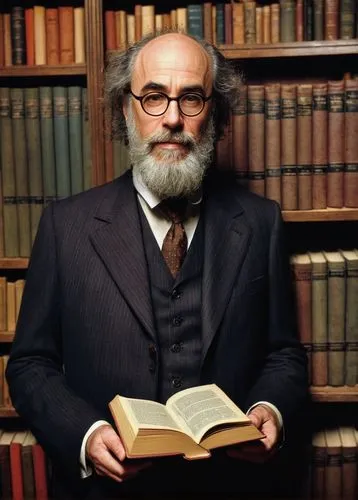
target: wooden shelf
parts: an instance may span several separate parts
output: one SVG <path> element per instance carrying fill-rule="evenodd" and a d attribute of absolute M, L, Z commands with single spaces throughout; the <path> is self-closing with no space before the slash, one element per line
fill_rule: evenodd
<path fill-rule="evenodd" d="M 0 259 L 0 269 L 27 269 L 29 260 L 28 258 L 15 258 L 3 257 L 1 258 Z"/>
<path fill-rule="evenodd" d="M 343 208 L 339 209 L 331 208 L 326 209 L 308 210 L 285 211 L 284 209 L 282 212 L 284 220 L 288 222 L 311 222 L 318 221 L 322 222 L 329 221 L 358 221 L 358 208 Z"/>
<path fill-rule="evenodd" d="M 73 64 L 71 65 L 61 65 L 51 66 L 47 65 L 29 66 L 18 66 L 0 67 L 0 78 L 5 77 L 14 77 L 37 76 L 61 76 L 82 75 L 86 75 L 87 71 L 87 68 L 85 64 Z"/>
<path fill-rule="evenodd" d="M 222 54 L 229 59 L 245 59 L 266 58 L 289 57 L 316 56 L 349 55 L 358 53 L 358 39 L 352 40 L 318 41 L 295 42 L 271 44 L 254 44 L 232 45 L 221 45 L 218 47 Z"/>
<path fill-rule="evenodd" d="M 0 407 L 0 418 L 9 418 L 18 417 L 18 415 L 15 409 L 13 408 L 8 408 Z"/>
<path fill-rule="evenodd" d="M 14 337 L 14 332 L 2 331 L 0 331 L 0 343 L 10 343 L 13 341 Z"/>
<path fill-rule="evenodd" d="M 349 386 L 335 387 L 329 386 L 317 387 L 319 386 L 313 387 L 313 385 L 310 389 L 313 401 L 326 403 L 331 402 L 358 402 L 358 385 L 354 386 Z"/>

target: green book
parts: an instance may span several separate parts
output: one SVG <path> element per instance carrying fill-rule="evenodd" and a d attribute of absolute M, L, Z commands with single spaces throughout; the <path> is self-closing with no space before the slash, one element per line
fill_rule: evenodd
<path fill-rule="evenodd" d="M 43 192 L 45 205 L 56 199 L 56 177 L 55 156 L 54 135 L 53 112 L 53 104 L 52 87 L 39 87 L 40 111 L 41 148 L 42 164 Z"/>
<path fill-rule="evenodd" d="M 70 86 L 68 89 L 68 112 L 69 134 L 70 162 L 71 186 L 71 194 L 76 194 L 83 191 L 83 168 L 82 145 L 82 89 L 78 86 Z"/>
<path fill-rule="evenodd" d="M 90 133 L 90 129 L 88 111 L 88 95 L 87 88 L 83 87 L 82 90 L 82 149 L 83 171 L 83 189 L 86 190 L 90 189 L 92 186 L 92 169 L 91 150 Z"/>
<path fill-rule="evenodd" d="M 30 216 L 29 193 L 29 184 L 27 156 L 25 122 L 24 90 L 21 88 L 10 88 L 11 104 L 12 127 L 14 150 L 16 189 L 16 197 L 18 213 L 19 229 L 19 249 L 20 257 L 29 257 L 31 250 Z"/>
<path fill-rule="evenodd" d="M 6 257 L 19 257 L 18 217 L 17 212 L 15 175 L 12 133 L 11 106 L 10 105 L 10 88 L 0 87 L 0 125 L 1 137 L 0 135 L 1 149 L 2 184 L 3 190 L 3 214 L 4 236 L 4 253 Z"/>
<path fill-rule="evenodd" d="M 217 45 L 220 45 L 225 44 L 225 18 L 224 7 L 224 3 L 219 3 L 217 4 L 216 5 L 216 39 Z"/>
<path fill-rule="evenodd" d="M 53 90 L 54 120 L 55 155 L 56 165 L 56 176 L 57 198 L 64 198 L 70 196 L 71 192 L 70 169 L 69 133 L 68 120 L 68 92 L 66 87 L 60 86 L 55 86 Z"/>
<path fill-rule="evenodd" d="M 188 4 L 187 7 L 188 29 L 188 34 L 195 36 L 201 39 L 205 38 L 204 37 L 203 14 L 203 8 L 201 4 Z"/>
<path fill-rule="evenodd" d="M 25 115 L 26 137 L 28 165 L 29 177 L 30 211 L 30 220 L 31 240 L 33 244 L 36 235 L 43 208 L 43 194 L 42 171 L 41 144 L 40 124 L 39 105 L 39 92 L 38 88 L 25 88 Z"/>
<path fill-rule="evenodd" d="M 296 5 L 293 0 L 280 0 L 280 42 L 295 42 L 295 25 Z"/>
<path fill-rule="evenodd" d="M 313 0 L 313 39 L 317 41 L 324 40 L 324 0 Z"/>
<path fill-rule="evenodd" d="M 340 14 L 339 12 L 340 18 L 339 22 L 340 24 L 340 39 L 353 39 L 355 36 L 355 14 L 356 16 L 355 10 L 356 8 L 354 0 L 341 0 L 340 5 Z M 358 11 L 358 5 L 357 8 Z"/>

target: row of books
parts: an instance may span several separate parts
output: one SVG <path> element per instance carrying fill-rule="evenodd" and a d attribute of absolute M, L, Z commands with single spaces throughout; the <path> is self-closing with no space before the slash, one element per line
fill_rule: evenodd
<path fill-rule="evenodd" d="M 305 498 L 311 498 L 317 500 L 331 499 L 334 500 L 356 500 L 358 496 L 358 429 L 352 426 L 338 426 L 334 428 L 326 428 L 318 431 L 313 434 L 311 442 L 311 458 L 307 477 Z"/>
<path fill-rule="evenodd" d="M 358 292 L 358 249 L 323 252 L 311 252 L 291 255 L 291 264 L 296 301 L 298 328 L 301 341 L 306 348 L 310 365 L 311 384 L 315 386 L 341 386 L 345 385 L 354 386 L 358 383 L 358 310 L 357 306 Z"/>
<path fill-rule="evenodd" d="M 11 399 L 9 391 L 9 387 L 6 378 L 5 374 L 7 365 L 9 358 L 9 354 L 4 355 L 0 356 L 0 408 L 7 409 L 13 409 L 13 405 Z"/>
<path fill-rule="evenodd" d="M 10 12 L 0 13 L 0 66 L 25 65 L 46 65 L 71 64 L 75 63 L 84 64 L 86 60 L 85 39 L 85 20 L 84 7 L 61 6 L 57 8 L 47 8 L 37 5 L 32 8 L 25 8 L 19 5 L 11 8 Z"/>
<path fill-rule="evenodd" d="M 31 248 L 43 208 L 49 201 L 75 194 L 91 187 L 92 172 L 89 131 L 87 89 L 79 86 L 56 86 L 54 87 L 16 88 L 0 87 L 0 143 L 2 178 L 2 204 L 3 234 L 0 233 L 0 246 L 3 257 L 29 257 Z"/>
<path fill-rule="evenodd" d="M 106 50 L 122 49 L 140 39 L 145 35 L 170 28 L 175 28 L 218 45 L 225 44 L 264 44 L 310 40 L 326 40 L 351 39 L 357 36 L 354 0 L 345 0 L 339 4 L 338 0 L 317 0 L 313 1 L 299 0 L 281 0 L 268 5 L 253 1 L 219 3 L 205 2 L 201 4 L 189 4 L 185 7 L 172 8 L 165 13 L 157 12 L 155 5 L 134 5 L 134 11 L 118 10 L 106 10 L 105 16 Z"/>
<path fill-rule="evenodd" d="M 16 431 L 0 430 L 0 467 L 1 493 L 0 498 L 4 500 L 14 499 L 15 500 L 47 500 L 49 497 L 49 487 L 51 475 L 51 465 L 46 456 L 41 446 L 31 432 L 26 430 L 20 431 Z"/>
<path fill-rule="evenodd" d="M 231 122 L 224 137 L 217 145 L 217 162 L 219 167 L 233 169 L 241 181 L 258 194 L 276 200 L 284 210 L 301 210 L 350 207 L 358 207 L 358 109 L 357 105 L 358 93 L 358 78 L 315 83 L 295 83 L 279 82 L 243 86 L 240 101 L 232 116 Z"/>
<path fill-rule="evenodd" d="M 20 308 L 25 281 L 24 279 L 20 279 L 13 281 L 8 281 L 6 277 L 0 277 L 0 331 L 13 332 L 15 331 L 16 324 L 18 317 Z"/>

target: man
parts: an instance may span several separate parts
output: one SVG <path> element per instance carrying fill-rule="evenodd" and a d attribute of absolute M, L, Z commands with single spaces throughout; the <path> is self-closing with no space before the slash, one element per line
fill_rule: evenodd
<path fill-rule="evenodd" d="M 238 96 L 239 77 L 214 48 L 182 34 L 170 33 L 148 38 L 112 60 L 107 78 L 107 98 L 115 113 L 117 130 L 128 140 L 133 170 L 113 182 L 52 205 L 44 212 L 32 254 L 20 316 L 7 373 L 13 403 L 54 461 L 74 477 L 89 477 L 71 486 L 74 495 L 93 498 L 118 496 L 121 492 L 225 492 L 256 491 L 258 484 L 246 481 L 252 463 L 264 463 L 275 453 L 282 440 L 282 433 L 305 400 L 307 387 L 305 355 L 297 340 L 290 293 L 288 262 L 282 243 L 282 219 L 277 204 L 249 193 L 210 171 L 214 142 L 220 135 L 228 113 L 228 103 Z M 265 435 L 261 445 L 248 445 L 215 452 L 211 459 L 189 463 L 178 457 L 146 461 L 125 460 L 125 448 L 113 427 L 107 404 L 116 394 L 165 402 L 170 395 L 189 386 L 215 382 L 244 410 Z"/>

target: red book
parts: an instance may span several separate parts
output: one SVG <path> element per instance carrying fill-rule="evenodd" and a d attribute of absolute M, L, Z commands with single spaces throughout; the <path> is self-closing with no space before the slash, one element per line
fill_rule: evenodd
<path fill-rule="evenodd" d="M 116 48 L 116 41 L 115 18 L 115 14 L 113 10 L 106 10 L 105 13 L 105 37 L 106 45 L 105 49 L 108 51 L 109 50 L 115 50 Z"/>
<path fill-rule="evenodd" d="M 28 431 L 21 431 L 16 433 L 13 439 L 10 444 L 10 468 L 12 488 L 12 500 L 25 500 L 24 496 L 23 485 L 22 461 L 21 458 L 21 447 L 24 440 L 26 436 Z"/>
<path fill-rule="evenodd" d="M 0 67 L 4 66 L 4 29 L 3 18 L 3 14 L 0 13 Z"/>
<path fill-rule="evenodd" d="M 36 500 L 48 500 L 47 476 L 46 457 L 44 452 L 40 444 L 37 443 L 33 445 L 32 450 L 33 461 L 35 481 Z"/>
<path fill-rule="evenodd" d="M 35 65 L 35 53 L 34 30 L 34 13 L 33 8 L 26 8 L 25 11 L 25 21 L 26 43 L 26 61 L 27 65 Z"/>

